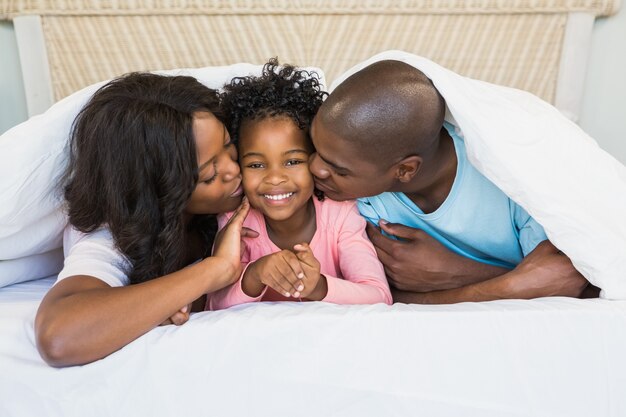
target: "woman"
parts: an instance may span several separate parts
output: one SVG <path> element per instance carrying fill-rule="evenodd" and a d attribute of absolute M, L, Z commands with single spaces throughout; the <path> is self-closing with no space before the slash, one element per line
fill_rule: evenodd
<path fill-rule="evenodd" d="M 234 148 L 222 120 L 217 93 L 190 77 L 169 77 L 150 74 L 133 73 L 111 81 L 96 92 L 74 121 L 70 142 L 70 159 L 63 183 L 70 224 L 64 234 L 65 264 L 56 283 L 43 299 L 35 320 L 37 346 L 44 360 L 55 367 L 82 364 L 105 357 L 160 324 L 181 324 L 187 321 L 192 302 L 237 280 L 240 273 L 240 236 L 255 236 L 254 232 L 242 229 L 242 223 L 250 207 L 245 200 L 242 204 L 241 177 Z M 215 214 L 238 208 L 237 213 L 215 242 L 214 255 L 209 257 L 215 234 Z"/>

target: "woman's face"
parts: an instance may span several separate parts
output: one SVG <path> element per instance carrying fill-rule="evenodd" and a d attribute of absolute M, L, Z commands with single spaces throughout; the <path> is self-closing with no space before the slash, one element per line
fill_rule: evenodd
<path fill-rule="evenodd" d="M 216 214 L 234 210 L 238 207 L 242 198 L 241 175 L 237 159 L 237 153 L 234 145 L 230 143 L 230 137 L 224 125 L 210 112 L 199 112 L 194 115 L 193 128 L 199 168 L 198 175 L 199 179 L 186 207 L 186 212 L 192 214 Z"/>

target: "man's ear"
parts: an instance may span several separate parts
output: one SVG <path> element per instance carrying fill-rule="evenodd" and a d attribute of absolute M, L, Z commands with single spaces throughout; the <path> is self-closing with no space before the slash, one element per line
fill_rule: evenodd
<path fill-rule="evenodd" d="M 396 170 L 395 174 L 398 181 L 405 183 L 411 181 L 413 177 L 417 174 L 421 166 L 422 162 L 422 157 L 415 155 L 410 156 L 406 157 L 396 164 Z"/>

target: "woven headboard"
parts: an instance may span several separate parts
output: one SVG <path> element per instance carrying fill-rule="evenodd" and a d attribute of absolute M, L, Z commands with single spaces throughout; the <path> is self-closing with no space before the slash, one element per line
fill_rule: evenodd
<path fill-rule="evenodd" d="M 30 115 L 43 111 L 53 102 L 87 85 L 131 71 L 222 65 L 240 62 L 263 63 L 271 56 L 278 56 L 281 62 L 322 67 L 329 82 L 356 63 L 384 49 L 401 49 L 427 57 L 464 75 L 530 91 L 554 104 L 575 120 L 580 106 L 591 30 L 595 17 L 615 13 L 619 0 L 381 0 L 377 1 L 357 0 L 135 0 L 131 1 L 59 0 L 0 0 L 0 19 L 13 19 L 15 27 Z"/>

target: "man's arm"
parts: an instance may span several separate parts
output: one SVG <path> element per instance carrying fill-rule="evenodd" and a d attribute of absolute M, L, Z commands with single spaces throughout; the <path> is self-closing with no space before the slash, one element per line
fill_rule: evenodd
<path fill-rule="evenodd" d="M 385 268 L 386 275 L 392 287 L 398 290 L 412 292 L 425 292 L 454 289 L 483 281 L 500 276 L 510 271 L 509 269 L 476 261 L 452 252 L 424 231 L 399 224 L 386 224 L 381 221 L 381 227 L 387 233 L 398 237 L 402 240 L 395 240 L 383 235 L 372 223 L 367 223 L 367 234 L 374 245 L 378 256 Z"/>
<path fill-rule="evenodd" d="M 420 293 L 397 290 L 393 291 L 394 301 L 406 303 L 437 304 L 443 304 L 470 301 L 487 301 L 501 299 L 529 299 L 550 296 L 561 296 L 580 297 L 590 283 L 574 268 L 568 257 L 546 240 L 538 245 L 514 270 L 493 278 L 480 282 L 453 289 Z"/>

